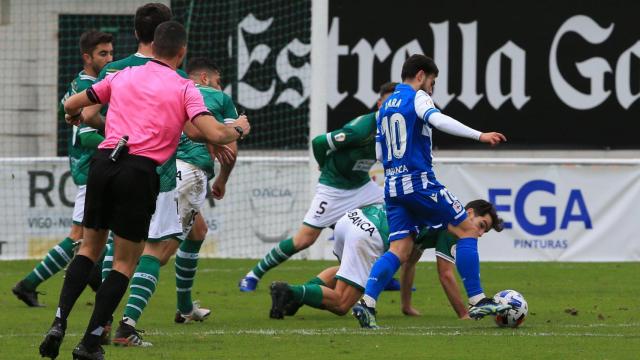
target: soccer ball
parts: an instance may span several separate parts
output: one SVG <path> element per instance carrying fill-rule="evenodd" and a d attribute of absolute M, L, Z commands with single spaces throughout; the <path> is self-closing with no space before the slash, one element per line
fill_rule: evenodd
<path fill-rule="evenodd" d="M 514 306 L 514 308 L 496 316 L 495 318 L 496 324 L 500 327 L 506 327 L 517 328 L 524 320 L 528 313 L 528 305 L 522 294 L 514 290 L 504 290 L 497 293 L 494 297 L 494 301 L 503 304 L 519 305 L 518 307 Z"/>

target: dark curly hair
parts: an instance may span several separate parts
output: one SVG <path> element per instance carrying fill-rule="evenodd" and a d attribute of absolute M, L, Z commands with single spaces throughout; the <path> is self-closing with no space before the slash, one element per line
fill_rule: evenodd
<path fill-rule="evenodd" d="M 469 202 L 464 209 L 473 209 L 476 216 L 483 216 L 487 214 L 491 217 L 492 223 L 492 228 L 497 232 L 501 232 L 504 228 L 504 222 L 502 218 L 498 217 L 497 212 L 493 204 L 485 200 L 480 199 Z"/>

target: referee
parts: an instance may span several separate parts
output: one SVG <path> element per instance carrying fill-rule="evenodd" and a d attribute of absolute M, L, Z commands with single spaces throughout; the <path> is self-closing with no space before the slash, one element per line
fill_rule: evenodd
<path fill-rule="evenodd" d="M 108 229 L 115 234 L 115 253 L 112 270 L 97 292 L 94 310 L 83 338 L 73 352 L 73 359 L 104 359 L 104 353 L 98 343 L 104 326 L 120 302 L 144 247 L 159 188 L 159 180 L 155 168 L 166 161 L 176 150 L 181 131 L 200 133 L 208 143 L 222 145 L 241 139 L 249 133 L 250 126 L 246 116 L 229 125 L 219 124 L 208 111 L 199 92 L 192 81 L 180 77 L 176 70 L 186 54 L 186 32 L 182 25 L 172 20 L 159 25 L 154 34 L 153 46 L 154 59 L 142 66 L 130 67 L 108 76 L 102 81 L 82 92 L 69 98 L 64 104 L 67 122 L 77 124 L 83 121 L 82 108 L 94 104 L 110 103 L 106 118 L 105 137 L 92 161 L 87 184 L 84 220 L 84 237 L 77 254 L 68 267 L 60 296 L 55 319 L 40 347 L 40 355 L 54 359 L 57 355 L 66 330 L 67 320 L 75 302 L 86 286 L 93 265 L 100 257 L 106 242 Z"/>

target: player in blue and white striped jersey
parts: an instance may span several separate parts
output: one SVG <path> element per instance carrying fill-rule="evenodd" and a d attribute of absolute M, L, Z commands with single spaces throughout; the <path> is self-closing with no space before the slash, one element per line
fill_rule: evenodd
<path fill-rule="evenodd" d="M 376 300 L 388 280 L 409 257 L 418 228 L 440 224 L 449 224 L 449 231 L 459 238 L 457 249 L 456 265 L 467 290 L 471 306 L 470 317 L 481 317 L 487 314 L 506 310 L 500 308 L 491 300 L 485 297 L 480 283 L 477 238 L 480 231 L 467 217 L 464 207 L 436 178 L 432 168 L 432 132 L 434 128 L 455 136 L 464 137 L 493 145 L 506 141 L 505 136 L 497 132 L 483 133 L 466 126 L 450 117 L 443 114 L 435 106 L 431 96 L 439 69 L 432 59 L 423 55 L 412 55 L 404 63 L 401 76 L 403 83 L 398 85 L 393 93 L 383 104 L 377 116 L 377 139 L 376 147 L 378 159 L 383 163 L 385 174 L 385 200 L 389 225 L 390 249 L 374 264 L 367 282 L 363 299 L 353 310 L 362 327 L 375 327 L 375 310 Z"/>

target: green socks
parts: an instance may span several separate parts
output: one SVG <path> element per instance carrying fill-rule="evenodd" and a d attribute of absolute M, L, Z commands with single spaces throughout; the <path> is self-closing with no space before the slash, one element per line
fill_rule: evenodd
<path fill-rule="evenodd" d="M 292 290 L 295 301 L 316 308 L 321 308 L 323 298 L 321 286 L 317 284 L 310 284 L 308 283 L 304 285 L 291 285 L 288 287 Z"/>
<path fill-rule="evenodd" d="M 313 285 L 313 284 L 322 286 L 326 286 L 326 284 L 323 280 L 318 277 L 315 277 L 305 283 L 305 285 Z"/>
<path fill-rule="evenodd" d="M 305 304 L 311 306 L 315 308 L 321 308 L 323 296 L 321 286 L 326 286 L 325 282 L 318 277 L 314 277 L 308 281 L 303 285 L 290 285 L 289 287 L 293 292 L 294 298 L 297 302 Z"/>
<path fill-rule="evenodd" d="M 141 256 L 131 281 L 130 290 L 130 294 L 125 308 L 123 320 L 131 326 L 135 326 L 148 302 L 150 298 L 155 291 L 158 282 L 160 270 L 160 261 L 156 257 L 148 255 Z"/>
<path fill-rule="evenodd" d="M 266 272 L 282 263 L 297 252 L 293 242 L 293 238 L 289 238 L 282 241 L 268 253 L 260 261 L 247 276 L 253 277 L 261 279 Z"/>
<path fill-rule="evenodd" d="M 23 283 L 30 290 L 35 290 L 37 286 L 67 266 L 71 261 L 74 255 L 74 247 L 76 246 L 76 242 L 70 238 L 67 237 L 49 251 L 44 259 L 24 278 Z"/>
<path fill-rule="evenodd" d="M 107 243 L 105 249 L 104 255 L 102 263 L 102 269 L 101 273 L 103 282 L 112 270 L 114 250 L 114 244 L 112 243 Z"/>
<path fill-rule="evenodd" d="M 186 239 L 181 243 L 176 255 L 175 264 L 177 303 L 177 307 L 181 314 L 190 314 L 193 309 L 193 305 L 191 297 L 191 291 L 196 273 L 200 248 L 204 241 L 198 241 Z"/>

